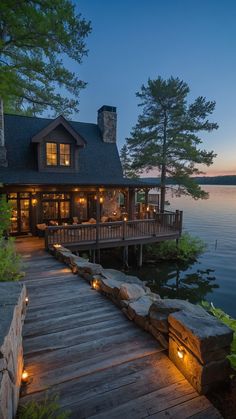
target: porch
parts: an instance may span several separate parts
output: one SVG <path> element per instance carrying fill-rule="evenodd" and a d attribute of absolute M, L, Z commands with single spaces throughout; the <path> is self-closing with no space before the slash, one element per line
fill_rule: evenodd
<path fill-rule="evenodd" d="M 177 239 L 180 237 L 182 228 L 182 212 L 178 211 L 174 212 L 167 212 L 163 214 L 157 213 L 154 219 L 136 220 L 128 220 L 109 222 L 85 223 L 73 225 L 55 226 L 50 226 L 45 229 L 45 245 L 46 249 L 50 249 L 54 244 L 64 245 L 75 250 L 81 250 L 107 248 L 119 246 L 126 246 L 140 244 L 151 243 L 169 239 Z"/>

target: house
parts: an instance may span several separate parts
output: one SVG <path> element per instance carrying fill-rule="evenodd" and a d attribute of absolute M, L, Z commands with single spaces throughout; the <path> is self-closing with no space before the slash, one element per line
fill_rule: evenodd
<path fill-rule="evenodd" d="M 125 179 L 123 175 L 116 142 L 116 134 L 117 116 L 115 107 L 103 106 L 98 110 L 97 124 L 69 121 L 62 116 L 52 119 L 3 114 L 3 109 L 1 105 L 0 122 L 0 175 L 1 193 L 5 194 L 12 205 L 11 234 L 35 234 L 48 226 L 55 226 L 82 225 L 82 223 L 103 222 L 133 221 L 137 219 L 153 218 L 154 214 L 150 212 L 147 201 L 137 209 L 135 205 L 135 192 L 143 190 L 147 199 L 148 191 L 153 185 L 139 179 Z"/>

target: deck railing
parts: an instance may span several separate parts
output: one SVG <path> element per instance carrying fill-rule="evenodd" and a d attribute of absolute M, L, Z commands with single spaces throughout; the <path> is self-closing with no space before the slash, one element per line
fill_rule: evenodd
<path fill-rule="evenodd" d="M 182 230 L 182 211 L 177 211 L 174 213 L 170 213 L 156 214 L 155 219 L 136 220 L 111 222 L 91 224 L 82 224 L 62 226 L 50 226 L 46 228 L 45 235 L 45 247 L 48 248 L 55 244 L 72 245 L 76 244 L 81 245 L 91 243 L 89 244 L 99 246 L 100 243 L 118 242 L 128 240 L 136 240 L 145 238 L 149 239 L 155 237 L 166 235 L 180 235 Z"/>

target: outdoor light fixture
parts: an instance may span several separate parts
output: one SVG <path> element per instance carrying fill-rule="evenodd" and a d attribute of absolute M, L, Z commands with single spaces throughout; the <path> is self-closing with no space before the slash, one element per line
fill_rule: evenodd
<path fill-rule="evenodd" d="M 85 202 L 85 198 L 80 198 L 79 201 L 80 204 L 84 204 Z"/>
<path fill-rule="evenodd" d="M 99 289 L 99 281 L 96 279 L 94 279 L 91 284 L 92 288 L 92 289 L 97 290 Z"/>
<path fill-rule="evenodd" d="M 146 210 L 149 212 L 150 209 L 148 205 Z"/>
<path fill-rule="evenodd" d="M 29 301 L 28 295 L 27 297 L 26 295 L 25 300 L 26 305 L 28 305 Z"/>
<path fill-rule="evenodd" d="M 103 203 L 104 199 L 103 197 L 100 197 L 99 201 L 101 205 Z"/>
<path fill-rule="evenodd" d="M 124 218 L 124 221 L 127 221 L 128 219 L 126 215 Z"/>
<path fill-rule="evenodd" d="M 34 198 L 32 200 L 32 205 L 35 206 L 36 206 L 37 202 L 37 200 L 38 199 Z"/>
<path fill-rule="evenodd" d="M 27 383 L 29 376 L 27 371 L 25 370 L 23 370 L 22 374 L 21 379 L 23 383 Z"/>
<path fill-rule="evenodd" d="M 185 358 L 184 357 L 185 352 L 183 348 L 179 347 L 177 351 L 178 357 L 181 359 Z"/>

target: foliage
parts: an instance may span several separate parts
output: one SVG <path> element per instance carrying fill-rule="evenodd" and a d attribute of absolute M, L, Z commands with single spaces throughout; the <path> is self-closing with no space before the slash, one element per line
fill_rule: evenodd
<path fill-rule="evenodd" d="M 123 171 L 123 173 L 124 177 L 129 178 L 137 178 L 138 176 L 136 172 L 132 168 L 131 158 L 130 158 L 127 145 L 125 144 L 124 144 L 120 151 L 120 159 Z"/>
<path fill-rule="evenodd" d="M 20 257 L 16 252 L 13 238 L 6 240 L 2 237 L 0 237 L 0 282 L 3 281 L 15 281 L 19 279 L 22 275 L 22 273 L 20 273 L 21 262 L 21 258 Z"/>
<path fill-rule="evenodd" d="M 218 125 L 209 121 L 207 117 L 213 113 L 215 106 L 215 102 L 208 101 L 203 97 L 199 97 L 190 105 L 187 104 L 187 97 L 190 91 L 188 85 L 178 78 L 170 78 L 166 80 L 159 77 L 155 80 L 149 79 L 146 86 L 142 85 L 141 90 L 136 95 L 140 100 L 140 104 L 142 111 L 138 118 L 138 122 L 131 132 L 131 136 L 127 140 L 128 149 L 132 159 L 132 166 L 134 170 L 145 171 L 153 169 L 159 169 L 161 176 L 161 212 L 164 212 L 165 194 L 167 179 L 170 176 L 179 186 L 178 193 L 182 193 L 193 196 L 195 198 L 206 198 L 207 195 L 194 180 L 191 176 L 195 176 L 202 173 L 198 167 L 199 164 L 209 166 L 213 163 L 213 158 L 216 156 L 213 151 L 209 152 L 201 148 L 202 141 L 198 134 L 200 132 L 205 131 L 209 132 L 218 128 Z"/>
<path fill-rule="evenodd" d="M 18 419 L 67 419 L 71 416 L 70 415 L 69 411 L 60 412 L 60 408 L 58 402 L 57 403 L 58 398 L 56 397 L 50 399 L 46 397 L 44 401 L 40 403 L 38 403 L 34 401 L 29 402 L 24 406 L 20 406 L 18 415 Z"/>
<path fill-rule="evenodd" d="M 7 202 L 5 194 L 0 197 L 0 237 L 4 235 L 8 230 L 10 226 L 11 208 L 11 206 L 9 202 Z"/>
<path fill-rule="evenodd" d="M 184 233 L 179 240 L 178 246 L 175 240 L 169 240 L 159 243 L 153 245 L 149 245 L 145 247 L 145 252 L 149 255 L 155 256 L 154 257 L 159 260 L 165 260 L 181 262 L 187 263 L 186 262 L 197 260 L 195 258 L 205 251 L 206 247 L 205 243 L 198 237 L 194 237 L 187 233 Z"/>
<path fill-rule="evenodd" d="M 233 337 L 233 341 L 231 347 L 231 355 L 228 356 L 229 359 L 233 368 L 236 369 L 236 319 L 233 318 L 229 316 L 229 315 L 219 308 L 215 308 L 213 304 L 209 304 L 208 302 L 204 301 L 203 301 L 201 305 L 207 310 L 220 320 L 222 322 L 232 329 L 234 333 Z"/>
<path fill-rule="evenodd" d="M 47 109 L 53 109 L 57 113 L 67 115 L 78 110 L 78 98 L 81 88 L 85 88 L 85 83 L 65 67 L 64 63 L 72 60 L 78 64 L 82 62 L 83 56 L 87 54 L 85 39 L 91 30 L 90 23 L 85 21 L 76 11 L 76 4 L 71 0 L 30 0 L 26 1 L 20 0 L 1 0 L 0 5 L 0 95 L 5 103 L 5 110 L 9 112 L 22 113 L 29 115 L 40 114 Z M 66 90 L 71 98 L 65 97 Z"/>

